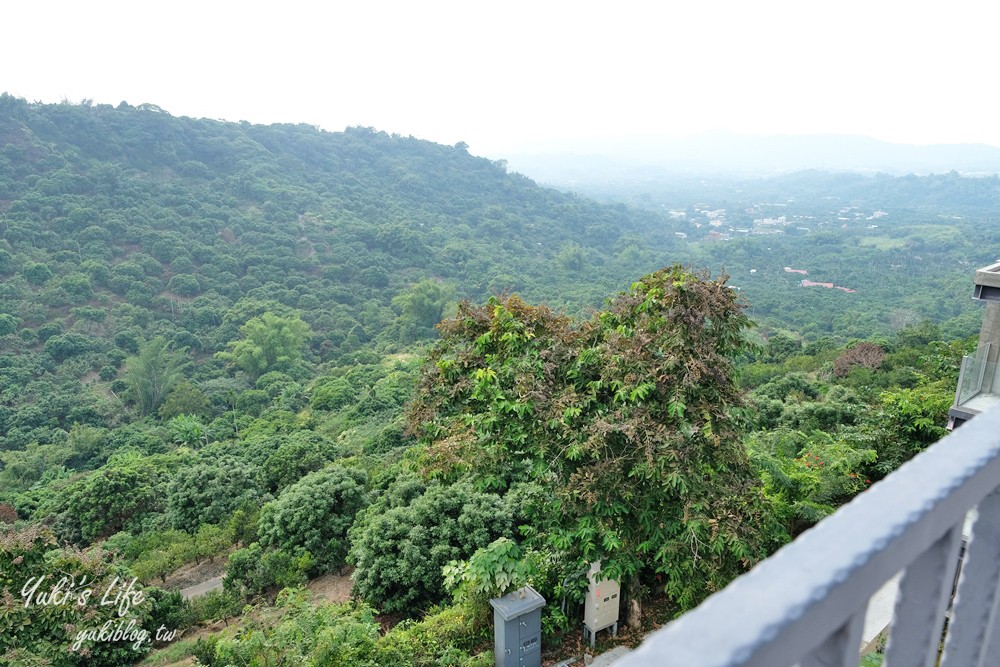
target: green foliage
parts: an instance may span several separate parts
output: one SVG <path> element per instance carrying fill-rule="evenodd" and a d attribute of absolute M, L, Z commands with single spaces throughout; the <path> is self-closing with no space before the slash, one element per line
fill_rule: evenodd
<path fill-rule="evenodd" d="M 183 598 L 180 592 L 163 590 L 155 587 L 147 587 L 145 590 L 150 599 L 151 605 L 149 626 L 156 628 L 163 627 L 169 630 L 181 631 L 189 627 L 197 621 L 191 604 Z"/>
<path fill-rule="evenodd" d="M 473 655 L 475 646 L 483 647 L 488 644 L 490 627 L 489 616 L 483 609 L 461 604 L 432 610 L 419 621 L 404 621 L 396 626 L 375 645 L 374 656 L 374 665 L 412 665 L 422 667 L 488 667 L 495 664 L 492 652 L 488 649 L 477 655 Z"/>
<path fill-rule="evenodd" d="M 470 545 L 422 519 L 405 538 L 402 509 L 388 564 L 428 566 L 411 552 L 479 560 L 500 535 L 518 536 L 534 584 L 552 599 L 575 599 L 573 573 L 592 556 L 619 554 L 607 563 L 625 583 L 652 586 L 659 570 L 673 599 L 689 604 L 758 558 L 777 533 L 752 478 L 761 475 L 783 523 L 796 532 L 854 492 L 852 472 L 875 481 L 940 436 L 962 354 L 970 351 L 982 315 L 968 294 L 968 268 L 993 261 L 1000 228 L 981 221 L 996 202 L 996 179 L 800 175 L 738 183 L 673 181 L 668 202 L 657 195 L 630 197 L 633 206 L 607 206 L 548 189 L 465 150 L 355 127 L 339 134 L 293 125 L 258 126 L 174 117 L 152 106 L 42 105 L 0 95 L 0 199 L 3 203 L 0 270 L 0 508 L 51 524 L 61 537 L 81 544 L 127 528 L 109 540 L 143 580 L 160 580 L 180 564 L 222 553 L 230 540 L 248 546 L 257 539 L 258 511 L 269 498 L 344 455 L 358 454 L 383 513 L 410 507 L 427 489 L 456 483 L 460 494 L 499 493 L 510 524 L 492 525 Z M 699 266 L 727 266 L 765 332 L 756 350 L 721 294 L 731 290 L 692 280 L 681 270 L 643 282 L 588 323 L 580 324 L 500 298 L 446 326 L 406 430 L 399 413 L 412 392 L 413 358 L 457 297 L 477 300 L 509 289 L 569 313 L 585 312 L 664 256 Z M 392 664 L 465 664 L 481 619 L 476 600 L 400 626 L 369 651 L 367 620 L 325 644 L 359 652 L 315 661 Z M 748 227 L 756 215 L 798 217 L 814 230 L 705 243 L 705 208 L 726 208 L 727 224 Z M 302 581 L 302 562 L 291 552 L 259 546 L 257 557 L 278 576 L 245 559 L 249 588 L 272 594 L 281 583 Z M 857 293 L 803 287 L 784 265 L 807 267 L 811 278 L 857 288 Z M 779 432 L 749 438 L 760 469 L 749 474 L 740 442 L 744 425 Z M 733 397 L 731 359 L 743 362 L 741 384 L 755 390 L 745 411 Z M 858 357 L 859 339 L 886 352 L 880 363 Z M 481 580 L 508 573 L 509 558 L 482 568 Z M 845 224 L 829 196 L 859 206 Z M 442 598 L 436 570 L 420 605 Z M 564 627 L 570 617 L 554 606 L 545 628 Z M 874 230 L 864 218 L 876 207 L 889 212 Z M 389 598 L 408 580 L 380 580 Z M 399 475 L 416 461 L 427 480 Z M 684 220 L 664 219 L 662 210 L 687 211 Z M 202 451 L 172 450 L 173 439 Z"/>
<path fill-rule="evenodd" d="M 206 417 L 211 414 L 209 400 L 205 393 L 193 383 L 186 379 L 178 382 L 167 395 L 163 403 L 159 408 L 157 413 L 161 419 L 169 419 L 182 415 L 191 415 L 197 417 Z"/>
<path fill-rule="evenodd" d="M 161 337 L 156 337 L 148 341 L 140 344 L 138 354 L 126 360 L 125 379 L 142 413 L 151 414 L 161 405 L 182 376 L 182 368 L 185 361 L 182 351 L 171 350 L 169 344 Z"/>
<path fill-rule="evenodd" d="M 356 390 L 346 378 L 333 378 L 317 384 L 312 390 L 311 404 L 314 409 L 321 410 L 336 410 L 353 401 L 357 398 Z"/>
<path fill-rule="evenodd" d="M 282 550 L 267 550 L 256 541 L 230 554 L 223 583 L 226 591 L 243 599 L 251 599 L 275 593 L 280 589 L 304 585 L 307 579 L 307 572 L 312 569 L 312 558 L 308 552 L 304 552 L 296 557 Z"/>
<path fill-rule="evenodd" d="M 232 545 L 234 536 L 232 531 L 226 527 L 214 524 L 202 524 L 194 536 L 195 554 L 196 560 L 203 558 L 208 558 L 210 562 L 219 554 Z"/>
<path fill-rule="evenodd" d="M 217 621 L 226 621 L 241 614 L 244 608 L 244 604 L 238 596 L 228 591 L 217 589 L 192 599 L 190 603 L 191 617 L 198 623 L 209 623 Z M 201 664 L 211 664 L 203 659 Z"/>
<path fill-rule="evenodd" d="M 755 408 L 754 421 L 759 429 L 775 429 L 779 428 L 805 431 L 832 431 L 841 426 L 856 424 L 865 411 L 865 404 L 854 390 L 841 386 L 828 386 L 801 373 L 794 373 L 781 376 L 756 388 L 750 395 L 751 405 Z"/>
<path fill-rule="evenodd" d="M 284 490 L 276 500 L 263 506 L 259 520 L 258 535 L 262 546 L 277 548 L 297 557 L 307 553 L 311 554 L 313 575 L 331 571 L 343 565 L 348 552 L 347 533 L 356 515 L 365 505 L 365 488 L 366 476 L 363 471 L 335 465 L 307 475 Z"/>
<path fill-rule="evenodd" d="M 4 464 L 0 474 L 1 488 L 26 490 L 31 487 L 67 477 L 72 469 L 85 469 L 97 467 L 107 458 L 109 452 L 114 446 L 107 429 L 78 423 L 71 426 L 68 433 L 61 434 L 61 438 L 42 444 L 35 442 L 29 443 L 23 451 L 12 451 L 0 452 L 0 461 Z"/>
<path fill-rule="evenodd" d="M 170 470 L 167 462 L 153 460 L 130 450 L 115 456 L 102 468 L 73 483 L 61 492 L 47 512 L 55 518 L 53 527 L 60 539 L 77 544 L 87 544 L 123 530 L 137 527 L 144 518 L 165 508 L 165 493 Z"/>
<path fill-rule="evenodd" d="M 533 480 L 548 490 L 551 498 L 532 519 L 532 535 L 575 564 L 603 560 L 607 575 L 627 582 L 644 571 L 662 575 L 668 595 L 682 607 L 689 607 L 764 556 L 783 535 L 764 498 L 740 441 L 739 422 L 732 411 L 742 403 L 734 383 L 732 358 L 744 347 L 743 331 L 750 325 L 725 280 L 710 281 L 673 266 L 645 277 L 579 328 L 542 307 L 529 307 L 515 297 L 491 299 L 485 307 L 460 306 L 458 316 L 440 326 L 442 341 L 429 356 L 408 424 L 429 447 L 423 463 L 429 475 L 469 477 L 484 487 L 504 489 L 519 481 Z"/>
<path fill-rule="evenodd" d="M 130 569 L 139 580 L 145 583 L 149 583 L 158 579 L 161 584 L 166 582 L 166 577 L 178 568 L 184 561 L 177 549 L 173 549 L 169 552 L 165 551 L 155 551 L 149 552 L 131 565 Z M 187 546 L 187 540 L 183 543 Z"/>
<path fill-rule="evenodd" d="M 200 563 L 203 558 L 213 559 L 231 546 L 235 536 L 229 526 L 203 524 L 193 536 L 181 530 L 171 529 L 149 528 L 143 532 L 135 535 L 125 532 L 114 535 L 103 543 L 104 548 L 119 553 L 128 565 L 130 570 L 143 582 L 151 583 L 158 579 L 163 584 L 167 576 L 180 567 L 190 562 Z"/>
<path fill-rule="evenodd" d="M 253 623 L 242 630 L 238 638 L 221 637 L 216 643 L 214 653 L 207 665 L 251 664 L 256 665 L 291 664 L 305 666 L 356 667 L 373 667 L 377 664 L 372 659 L 372 652 L 378 637 L 378 625 L 374 619 L 373 611 L 367 606 L 350 604 L 313 606 L 308 603 L 306 593 L 300 590 L 290 590 L 282 593 L 277 603 L 283 614 L 282 621 L 272 628 Z"/>
<path fill-rule="evenodd" d="M 881 478 L 896 469 L 903 463 L 946 434 L 947 415 L 954 397 L 954 381 L 940 380 L 932 382 L 923 382 L 916 387 L 882 392 L 879 396 L 879 407 L 870 416 L 869 422 L 873 446 L 878 452 L 878 461 L 872 472 L 872 479 Z"/>
<path fill-rule="evenodd" d="M 186 274 L 178 274 L 171 277 L 165 288 L 169 291 L 182 296 L 193 296 L 201 292 L 201 288 L 198 280 L 194 275 Z"/>
<path fill-rule="evenodd" d="M 84 552 L 58 548 L 52 532 L 37 526 L 29 526 L 22 529 L 0 528 L 0 589 L 11 593 L 13 603 L 0 606 L 0 654 L 7 665 L 51 665 L 58 667 L 97 665 L 109 667 L 131 665 L 148 652 L 150 643 L 95 641 L 79 633 L 98 630 L 107 622 L 112 628 L 134 622 L 137 629 L 155 633 L 150 620 L 154 604 L 149 598 L 127 609 L 99 603 L 108 588 L 115 587 L 113 595 L 120 592 L 119 583 L 132 581 L 125 570 L 108 562 L 104 553 L 98 549 Z M 60 580 L 65 580 L 61 589 L 73 596 L 70 604 L 43 604 L 38 596 L 54 589 Z M 35 592 L 30 601 L 21 597 L 23 591 L 30 595 L 33 588 Z M 93 591 L 91 595 L 84 597 L 86 589 Z"/>
<path fill-rule="evenodd" d="M 22 274 L 28 282 L 34 285 L 41 285 L 48 281 L 53 275 L 51 269 L 45 264 L 37 262 L 30 262 L 23 267 Z"/>
<path fill-rule="evenodd" d="M 235 367 L 245 372 L 253 381 L 268 371 L 287 369 L 301 358 L 302 346 L 311 334 L 310 326 L 297 317 L 280 317 L 269 312 L 246 322 L 240 329 L 241 339 L 230 343 L 228 351 L 216 354 L 219 358 L 229 362 Z"/>
<path fill-rule="evenodd" d="M 231 536 L 235 544 L 248 545 L 256 539 L 257 535 L 257 526 L 260 512 L 259 506 L 245 505 L 234 512 L 227 524 L 227 534 Z"/>
<path fill-rule="evenodd" d="M 924 446 L 931 444 L 948 433 L 942 425 L 945 421 L 953 398 L 953 389 L 943 381 L 924 384 L 916 388 L 884 392 L 879 396 L 886 415 L 892 422 L 892 427 L 904 433 L 918 443 Z"/>
<path fill-rule="evenodd" d="M 321 468 L 325 463 L 338 457 L 339 449 L 336 445 L 315 433 L 301 432 L 292 435 L 275 450 L 265 461 L 263 467 L 263 475 L 268 488 L 274 493 L 301 479 L 305 475 Z"/>
<path fill-rule="evenodd" d="M 782 429 L 777 431 L 755 433 L 748 439 L 747 444 L 752 460 L 761 469 L 767 495 L 771 498 L 792 534 L 796 534 L 832 513 L 838 506 L 866 488 L 871 482 L 865 471 L 866 466 L 876 461 L 877 455 L 875 449 L 861 449 L 846 439 L 842 440 L 823 432 L 815 431 L 810 434 Z"/>
<path fill-rule="evenodd" d="M 443 570 L 445 588 L 454 594 L 458 600 L 471 596 L 483 603 L 490 598 L 499 597 L 526 584 L 531 573 L 531 567 L 524 558 L 518 543 L 503 536 L 486 547 L 477 550 L 468 561 L 450 561 Z"/>
<path fill-rule="evenodd" d="M 15 332 L 19 323 L 18 319 L 11 315 L 5 313 L 0 315 L 0 336 L 8 335 Z"/>
<path fill-rule="evenodd" d="M 884 663 L 883 655 L 879 653 L 872 653 L 862 657 L 859 667 L 881 667 Z"/>
<path fill-rule="evenodd" d="M 44 352 L 58 362 L 61 362 L 76 356 L 82 355 L 95 349 L 95 341 L 87 336 L 73 332 L 67 332 L 67 333 L 56 335 L 47 339 L 44 345 Z"/>
<path fill-rule="evenodd" d="M 511 514 L 497 495 L 474 491 L 467 483 L 449 486 L 433 485 L 411 500 L 404 501 L 405 496 L 396 496 L 403 504 L 387 507 L 388 498 L 371 506 L 360 516 L 350 532 L 351 546 L 350 559 L 355 565 L 355 589 L 362 598 L 385 612 L 401 612 L 411 615 L 443 598 L 443 567 L 451 561 L 467 558 L 499 537 L 511 534 Z"/>
<path fill-rule="evenodd" d="M 174 527 L 194 534 L 203 523 L 218 523 L 244 505 L 260 502 L 263 496 L 258 477 L 259 469 L 233 457 L 224 456 L 213 460 L 194 464 L 177 471 L 170 484 L 168 506 L 170 518 Z"/>
<path fill-rule="evenodd" d="M 192 652 L 197 664 L 206 667 L 215 667 L 216 663 L 215 661 L 216 649 L 221 638 L 219 634 L 211 634 L 198 638 Z"/>
<path fill-rule="evenodd" d="M 204 426 L 198 418 L 191 415 L 181 414 L 172 418 L 168 423 L 168 427 L 170 431 L 172 440 L 175 443 L 189 447 L 196 447 L 207 443 L 208 438 L 206 430 Z"/>
<path fill-rule="evenodd" d="M 441 320 L 445 307 L 454 297 L 454 289 L 435 280 L 427 279 L 413 285 L 393 299 L 393 304 L 401 313 L 400 318 L 404 333 L 404 342 L 408 342 L 423 336 Z"/>
<path fill-rule="evenodd" d="M 574 242 L 569 242 L 564 244 L 556 258 L 562 268 L 569 271 L 580 271 L 585 267 L 586 259 L 583 248 Z"/>
<path fill-rule="evenodd" d="M 415 667 L 487 667 L 492 664 L 492 652 L 485 651 L 477 656 L 470 655 L 474 646 L 485 643 L 489 625 L 486 616 L 460 605 L 432 611 L 420 621 L 403 621 L 382 637 L 372 608 L 362 603 L 328 604 L 310 604 L 307 591 L 289 588 L 278 596 L 276 606 L 281 618 L 271 625 L 252 620 L 234 637 L 215 635 L 204 641 L 198 650 L 198 663 L 213 667 L 234 664 L 268 665 L 289 663 L 306 667 L 376 667 L 384 665 L 407 665 Z"/>

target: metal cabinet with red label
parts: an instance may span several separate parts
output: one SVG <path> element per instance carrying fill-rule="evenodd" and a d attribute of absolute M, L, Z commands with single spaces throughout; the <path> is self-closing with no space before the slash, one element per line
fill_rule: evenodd
<path fill-rule="evenodd" d="M 611 627 L 615 637 L 617 633 L 617 627 L 620 609 L 620 586 L 617 581 L 609 579 L 598 581 L 601 565 L 599 561 L 591 564 L 588 574 L 588 591 L 585 599 L 584 614 L 584 634 L 585 638 L 589 636 L 590 646 L 594 648 L 595 636 L 598 631 Z"/>

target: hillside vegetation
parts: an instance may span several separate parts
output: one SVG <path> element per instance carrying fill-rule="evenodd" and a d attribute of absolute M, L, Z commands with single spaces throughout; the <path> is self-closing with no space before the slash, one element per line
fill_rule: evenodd
<path fill-rule="evenodd" d="M 321 132 L 309 126 L 259 126 L 173 117 L 153 106 L 31 105 L 6 95 L 0 98 L 0 272 L 4 277 L 0 298 L 4 388 L 0 448 L 21 450 L 33 442 L 50 443 L 75 423 L 106 427 L 121 423 L 125 358 L 138 352 L 141 341 L 162 338 L 173 351 L 186 350 L 177 362 L 201 361 L 187 372 L 201 383 L 226 377 L 222 361 L 210 357 L 240 337 L 240 328 L 255 315 L 298 313 L 308 326 L 300 366 L 273 367 L 304 379 L 318 362 L 351 361 L 359 351 L 383 353 L 431 336 L 446 307 L 460 297 L 479 300 L 489 293 L 509 290 L 576 310 L 598 305 L 610 290 L 655 267 L 652 251 L 668 249 L 672 240 L 657 216 L 621 207 L 608 207 L 539 187 L 497 163 L 470 156 L 462 146 L 448 147 L 359 128 L 340 133 Z M 238 382 L 212 384 L 209 398 L 218 407 L 227 392 L 254 388 Z M 145 403 L 143 413 L 160 407 Z"/>

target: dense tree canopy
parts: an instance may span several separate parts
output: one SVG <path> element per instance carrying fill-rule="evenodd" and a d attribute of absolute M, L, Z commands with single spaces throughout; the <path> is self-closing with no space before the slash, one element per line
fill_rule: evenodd
<path fill-rule="evenodd" d="M 355 588 L 362 597 L 386 611 L 412 613 L 444 598 L 442 568 L 452 560 L 467 558 L 480 548 L 511 531 L 511 514 L 498 495 L 478 492 L 467 485 L 444 486 L 435 484 L 411 500 L 398 503 L 380 503 L 370 506 L 352 530 L 351 560 L 355 565 Z"/>
<path fill-rule="evenodd" d="M 446 475 L 471 475 L 479 484 L 502 490 L 519 481 L 538 481 L 552 490 L 552 504 L 536 521 L 551 545 L 583 564 L 602 559 L 607 576 L 628 580 L 646 569 L 662 576 L 667 593 L 681 606 L 690 606 L 765 555 L 781 537 L 741 443 L 737 410 L 742 402 L 733 378 L 733 359 L 745 346 L 744 331 L 750 324 L 724 279 L 711 281 L 676 266 L 645 277 L 579 328 L 543 307 L 530 307 L 515 297 L 494 299 L 481 308 L 463 304 L 455 318 L 442 325 L 442 340 L 429 357 L 409 420 L 428 447 L 427 460 L 430 471 Z"/>
<path fill-rule="evenodd" d="M 280 548 L 297 557 L 308 551 L 312 558 L 313 573 L 329 572 L 343 565 L 348 552 L 347 533 L 357 513 L 365 504 L 365 475 L 363 471 L 337 466 L 308 474 L 282 492 L 276 500 L 263 507 L 258 532 L 262 545 Z"/>
<path fill-rule="evenodd" d="M 125 377 L 142 413 L 147 414 L 154 412 L 163 402 L 182 377 L 181 367 L 184 362 L 183 352 L 171 350 L 169 342 L 159 336 L 149 341 L 140 344 L 137 355 L 127 359 Z"/>
<path fill-rule="evenodd" d="M 229 344 L 228 351 L 218 353 L 219 357 L 230 362 L 254 380 L 269 371 L 287 369 L 301 357 L 302 347 L 310 333 L 309 326 L 298 317 L 283 318 L 266 311 L 259 317 L 251 319 L 240 328 L 241 338 Z"/>

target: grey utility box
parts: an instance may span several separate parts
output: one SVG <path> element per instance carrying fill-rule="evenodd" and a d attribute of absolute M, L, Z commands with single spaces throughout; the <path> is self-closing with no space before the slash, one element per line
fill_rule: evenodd
<path fill-rule="evenodd" d="M 589 639 L 591 648 L 594 647 L 596 633 L 608 627 L 612 628 L 613 636 L 617 636 L 617 627 L 620 609 L 620 586 L 618 582 L 608 579 L 598 582 L 596 575 L 600 572 L 601 562 L 592 563 L 588 575 L 588 589 L 585 600 L 584 619 L 584 637 Z"/>
<path fill-rule="evenodd" d="M 544 598 L 530 586 L 526 586 L 499 598 L 490 599 L 490 603 L 494 610 L 495 656 L 496 667 L 541 667 L 541 610 L 545 603 Z"/>

